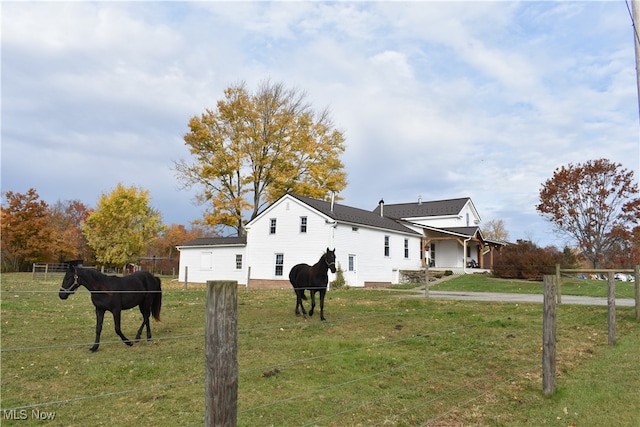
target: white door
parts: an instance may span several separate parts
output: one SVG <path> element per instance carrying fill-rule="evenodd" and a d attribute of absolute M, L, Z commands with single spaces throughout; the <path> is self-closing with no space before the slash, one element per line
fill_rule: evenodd
<path fill-rule="evenodd" d="M 357 286 L 357 262 L 355 254 L 348 254 L 348 263 L 347 270 L 344 275 L 345 281 L 348 286 Z"/>

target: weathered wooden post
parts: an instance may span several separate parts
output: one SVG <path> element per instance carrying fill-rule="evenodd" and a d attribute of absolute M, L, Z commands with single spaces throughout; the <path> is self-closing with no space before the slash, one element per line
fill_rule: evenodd
<path fill-rule="evenodd" d="M 615 279 L 613 271 L 608 271 L 608 294 L 607 298 L 608 310 L 608 345 L 614 345 L 616 340 L 615 336 L 616 334 L 616 323 L 615 288 Z"/>
<path fill-rule="evenodd" d="M 428 261 L 425 265 L 425 298 L 429 298 L 429 268 Z"/>
<path fill-rule="evenodd" d="M 555 393 L 556 383 L 556 309 L 555 278 L 552 274 L 543 276 L 544 286 L 543 311 L 543 346 L 542 361 L 543 393 L 546 397 Z"/>
<path fill-rule="evenodd" d="M 562 300 L 561 291 L 561 279 L 560 264 L 556 264 L 556 300 L 558 305 L 562 303 L 561 298 Z"/>
<path fill-rule="evenodd" d="M 636 321 L 640 321 L 640 265 L 636 265 L 634 269 L 635 291 L 635 317 Z"/>
<path fill-rule="evenodd" d="M 205 348 L 205 427 L 236 426 L 237 422 L 238 367 L 237 356 L 237 281 L 207 281 Z"/>

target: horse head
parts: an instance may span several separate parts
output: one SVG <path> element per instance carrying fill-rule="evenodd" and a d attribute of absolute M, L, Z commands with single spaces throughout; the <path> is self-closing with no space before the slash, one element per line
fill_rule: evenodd
<path fill-rule="evenodd" d="M 335 254 L 335 249 L 331 251 L 328 247 L 324 257 L 325 258 L 325 262 L 332 273 L 336 273 L 336 269 L 335 262 L 336 259 Z"/>
<path fill-rule="evenodd" d="M 80 285 L 78 278 L 78 273 L 76 265 L 72 264 L 69 264 L 61 286 L 59 292 L 59 298 L 63 300 L 67 299 L 67 298 L 77 290 Z"/>

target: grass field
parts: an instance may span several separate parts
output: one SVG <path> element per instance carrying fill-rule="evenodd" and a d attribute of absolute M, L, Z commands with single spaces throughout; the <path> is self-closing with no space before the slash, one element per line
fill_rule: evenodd
<path fill-rule="evenodd" d="M 633 307 L 618 307 L 617 345 L 607 346 L 606 307 L 558 306 L 558 392 L 550 398 L 542 397 L 541 366 L 542 306 L 507 303 L 502 304 L 405 298 L 388 291 L 342 290 L 328 292 L 325 310 L 328 323 L 294 317 L 295 298 L 292 291 L 238 290 L 239 387 L 238 426 L 409 426 L 420 425 L 447 426 L 472 425 L 507 426 L 636 426 L 640 405 L 640 325 L 634 319 Z M 1 391 L 2 425 L 127 426 L 135 425 L 176 426 L 203 425 L 204 415 L 204 327 L 205 287 L 185 291 L 165 280 L 161 322 L 151 322 L 154 340 L 125 347 L 113 331 L 112 317 L 106 315 L 100 350 L 93 355 L 86 352 L 93 342 L 95 314 L 87 292 L 82 290 L 65 301 L 58 300 L 59 280 L 34 281 L 26 274 L 4 274 L 1 279 Z M 132 338 L 141 320 L 138 310 L 131 310 L 123 314 L 123 332 Z M 488 280 L 474 287 L 493 291 L 497 284 Z M 485 281 L 485 276 L 468 276 Z"/>

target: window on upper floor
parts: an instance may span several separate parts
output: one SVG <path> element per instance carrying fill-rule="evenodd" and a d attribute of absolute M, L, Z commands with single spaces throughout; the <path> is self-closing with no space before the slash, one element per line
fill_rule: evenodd
<path fill-rule="evenodd" d="M 241 270 L 242 268 L 242 254 L 236 254 L 236 268 L 237 270 Z"/>
<path fill-rule="evenodd" d="M 384 238 L 384 255 L 385 257 L 389 257 L 390 255 L 390 237 L 387 235 L 385 235 Z"/>
<path fill-rule="evenodd" d="M 300 216 L 300 233 L 306 233 L 307 231 L 307 218 L 306 216 L 302 216 L 301 218 Z"/>
<path fill-rule="evenodd" d="M 276 234 L 276 222 L 277 222 L 275 218 L 271 218 L 273 219 L 270 219 L 270 234 Z"/>
<path fill-rule="evenodd" d="M 404 258 L 407 259 L 409 258 L 409 239 L 404 239 Z"/>

